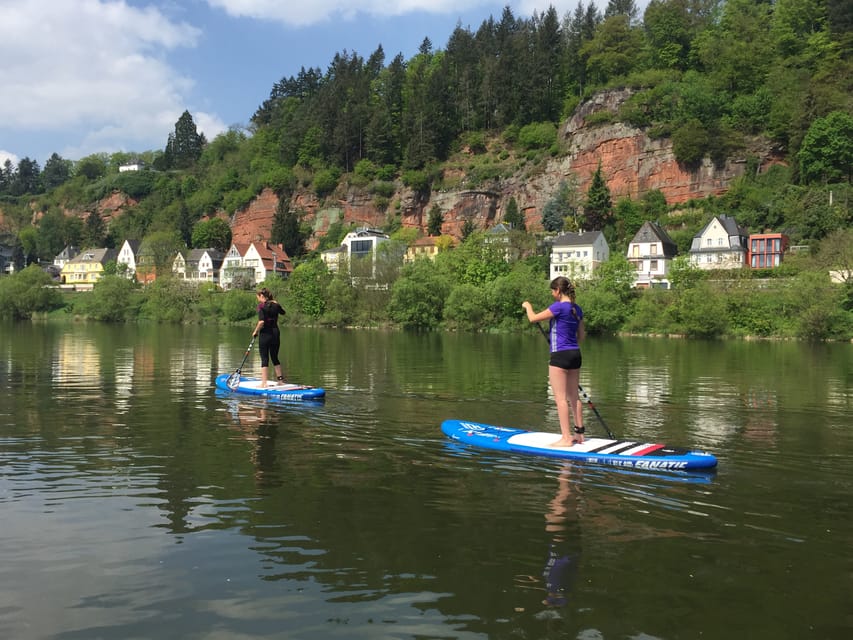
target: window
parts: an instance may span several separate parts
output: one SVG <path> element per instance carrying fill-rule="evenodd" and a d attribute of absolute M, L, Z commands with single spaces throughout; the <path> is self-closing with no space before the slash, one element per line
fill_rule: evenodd
<path fill-rule="evenodd" d="M 632 257 L 639 257 L 639 245 L 634 244 L 636 245 L 632 245 Z"/>
<path fill-rule="evenodd" d="M 351 255 L 358 257 L 362 257 L 366 255 L 371 253 L 373 244 L 371 240 L 356 240 L 351 243 Z"/>
<path fill-rule="evenodd" d="M 711 247 L 713 246 L 713 240 L 712 238 L 708 238 L 706 242 L 706 246 Z"/>
<path fill-rule="evenodd" d="M 718 246 L 724 246 L 724 238 L 720 237 L 719 239 L 718 237 Z"/>
<path fill-rule="evenodd" d="M 758 242 L 756 239 L 752 239 L 751 244 L 751 251 L 753 252 L 757 252 L 758 250 Z"/>
<path fill-rule="evenodd" d="M 658 260 L 651 260 L 650 263 L 650 269 L 648 270 L 656 272 L 658 271 Z"/>
<path fill-rule="evenodd" d="M 657 248 L 658 250 L 657 244 L 654 244 L 654 243 L 650 245 L 650 255 L 657 255 Z"/>
<path fill-rule="evenodd" d="M 752 255 L 751 258 L 751 266 L 752 268 L 756 268 L 757 266 L 757 260 L 758 256 L 756 255 Z"/>

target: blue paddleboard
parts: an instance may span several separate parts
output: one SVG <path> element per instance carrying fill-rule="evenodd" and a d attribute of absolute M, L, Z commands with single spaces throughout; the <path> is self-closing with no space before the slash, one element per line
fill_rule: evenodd
<path fill-rule="evenodd" d="M 491 425 L 468 421 L 449 419 L 442 422 L 442 431 L 453 440 L 481 448 L 511 453 L 535 455 L 651 471 L 678 471 L 707 470 L 716 467 L 718 461 L 712 454 L 701 451 L 670 447 L 666 445 L 636 441 L 587 437 L 583 443 L 567 447 L 550 446 L 560 438 L 559 433 L 537 432 Z"/>
<path fill-rule="evenodd" d="M 240 376 L 239 384 L 236 389 L 230 389 L 227 384 L 229 377 L 233 374 L 222 374 L 216 377 L 215 383 L 217 388 L 230 392 L 269 397 L 289 401 L 316 400 L 325 398 L 325 390 L 321 388 L 298 384 L 269 382 L 267 387 L 261 387 L 261 381 L 257 378 Z"/>

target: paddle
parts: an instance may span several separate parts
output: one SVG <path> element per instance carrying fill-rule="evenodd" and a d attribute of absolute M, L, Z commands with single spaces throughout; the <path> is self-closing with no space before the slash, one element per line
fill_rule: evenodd
<path fill-rule="evenodd" d="M 226 382 L 229 389 L 233 391 L 238 388 L 240 381 L 241 370 L 248 356 L 252 349 L 255 340 L 255 336 L 253 335 L 241 362 L 236 371 L 229 376 Z"/>
<path fill-rule="evenodd" d="M 578 384 L 578 389 L 583 399 L 592 409 L 596 417 L 606 432 L 609 438 L 615 440 L 617 439 L 605 422 L 591 399 L 580 384 Z M 547 331 L 542 327 L 541 323 L 537 322 L 536 325 L 542 334 L 544 338 L 550 342 Z"/>

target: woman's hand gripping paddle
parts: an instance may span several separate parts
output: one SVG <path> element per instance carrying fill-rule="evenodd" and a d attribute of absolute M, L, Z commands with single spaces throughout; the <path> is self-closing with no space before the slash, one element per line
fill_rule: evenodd
<path fill-rule="evenodd" d="M 234 373 L 229 376 L 226 382 L 227 385 L 230 390 L 234 391 L 239 387 L 241 371 L 245 363 L 248 356 L 252 349 L 255 339 L 255 335 L 253 335 L 240 364 Z"/>
<path fill-rule="evenodd" d="M 582 398 L 592 409 L 596 417 L 606 432 L 609 438 L 613 440 L 617 440 L 616 437 L 608 427 L 590 398 L 581 385 L 579 383 L 578 388 Z M 537 322 L 536 325 L 542 334 L 544 338 L 550 342 L 547 331 L 543 328 L 541 324 Z"/>

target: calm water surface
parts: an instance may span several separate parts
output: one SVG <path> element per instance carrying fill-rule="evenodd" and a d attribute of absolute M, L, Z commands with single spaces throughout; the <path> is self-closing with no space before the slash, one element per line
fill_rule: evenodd
<path fill-rule="evenodd" d="M 592 339 L 585 345 L 582 381 L 615 434 L 712 450 L 721 463 L 715 475 L 648 474 L 463 449 L 445 440 L 438 426 L 448 417 L 559 431 L 547 384 L 547 356 L 540 336 L 419 335 L 365 331 L 287 330 L 283 352 L 290 378 L 327 388 L 327 400 L 315 405 L 286 404 L 216 393 L 214 375 L 235 370 L 248 342 L 250 328 L 64 325 L 0 324 L 0 639 L 256 638 L 507 638 L 652 639 L 783 638 L 848 639 L 853 626 L 853 345 Z M 592 414 L 587 413 L 588 432 L 602 434 Z M 564 591 L 548 596 L 548 583 L 557 583 Z M 258 372 L 255 353 L 245 371 Z"/>

